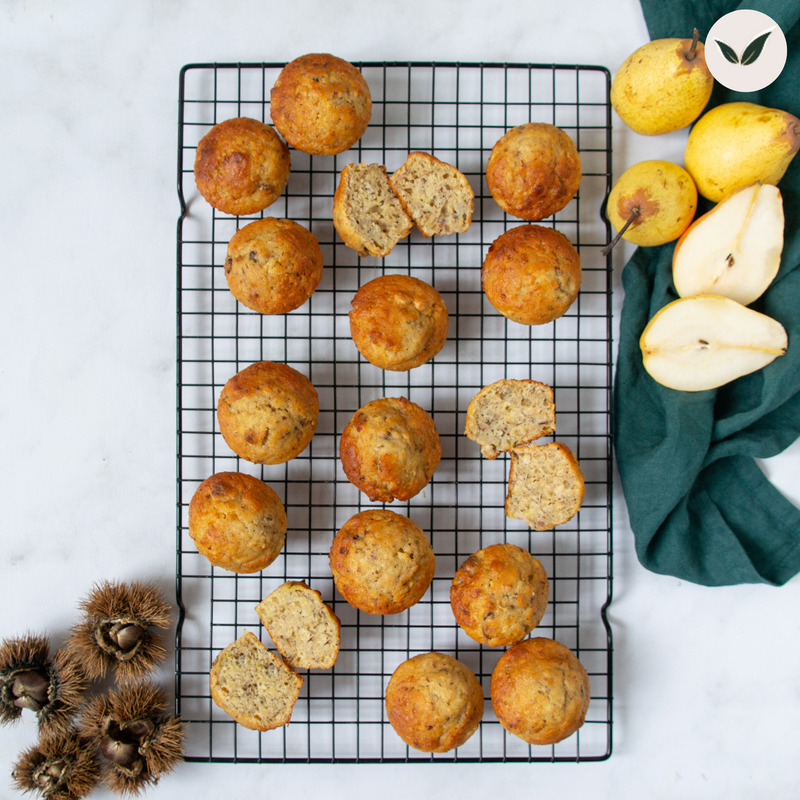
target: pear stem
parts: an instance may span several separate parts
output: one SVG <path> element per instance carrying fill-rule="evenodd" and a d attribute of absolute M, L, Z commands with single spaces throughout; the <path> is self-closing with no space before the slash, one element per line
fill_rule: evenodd
<path fill-rule="evenodd" d="M 605 257 L 610 252 L 630 226 L 641 213 L 639 207 L 634 207 L 631 212 L 630 216 L 624 225 L 617 234 L 607 246 L 601 250 L 601 255 Z"/>
<path fill-rule="evenodd" d="M 692 43 L 686 57 L 687 61 L 693 61 L 696 57 L 696 52 L 700 34 L 698 29 L 694 28 L 693 32 Z"/>

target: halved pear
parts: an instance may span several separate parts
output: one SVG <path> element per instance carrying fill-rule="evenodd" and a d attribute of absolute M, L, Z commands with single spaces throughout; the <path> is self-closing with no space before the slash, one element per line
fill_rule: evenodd
<path fill-rule="evenodd" d="M 775 185 L 757 183 L 742 188 L 727 196 L 712 209 L 692 223 L 678 240 L 673 255 L 673 280 L 677 293 L 682 297 L 700 294 L 713 294 L 727 297 L 747 306 L 762 295 L 773 280 L 779 269 L 784 236 L 784 215 L 781 194 Z"/>
<path fill-rule="evenodd" d="M 648 323 L 640 339 L 644 367 L 656 381 L 670 388 L 685 391 L 699 391 L 716 388 L 765 366 L 786 351 L 788 344 L 786 331 L 779 322 L 725 297 L 714 295 L 699 295 L 679 299 L 662 308 Z"/>

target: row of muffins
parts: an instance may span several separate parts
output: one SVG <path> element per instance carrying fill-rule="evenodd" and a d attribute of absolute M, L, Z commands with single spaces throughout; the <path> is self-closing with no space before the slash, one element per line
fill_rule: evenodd
<path fill-rule="evenodd" d="M 525 520 L 535 530 L 548 530 L 569 521 L 578 512 L 584 496 L 584 479 L 576 458 L 565 444 L 557 442 L 532 447 L 529 443 L 555 431 L 555 412 L 551 387 L 538 381 L 503 379 L 483 388 L 471 401 L 466 414 L 465 434 L 481 445 L 483 455 L 493 460 L 502 452 L 510 453 L 511 465 L 506 513 L 512 518 Z M 339 442 L 339 457 L 346 478 L 373 502 L 407 501 L 416 496 L 431 480 L 441 460 L 442 443 L 433 418 L 422 407 L 404 397 L 384 397 L 371 401 L 357 410 L 342 432 Z M 233 453 L 252 463 L 271 465 L 288 462 L 309 447 L 319 420 L 319 399 L 315 387 L 305 375 L 287 364 L 265 361 L 250 364 L 226 381 L 218 399 L 217 416 L 220 432 Z"/>
<path fill-rule="evenodd" d="M 288 144 L 313 155 L 333 155 L 351 147 L 365 131 L 371 115 L 371 100 L 368 86 L 354 65 L 330 55 L 311 54 L 292 61 L 282 71 L 270 93 L 270 112 L 274 123 L 286 142 L 267 124 L 245 117 L 227 119 L 213 126 L 197 145 L 194 170 L 197 186 L 202 196 L 216 209 L 236 216 L 263 211 L 283 193 L 292 167 Z M 424 236 L 466 231 L 471 223 L 474 193 L 465 177 L 456 169 L 425 153 L 411 152 L 405 164 L 389 178 L 384 165 L 350 164 L 343 169 L 333 203 L 333 222 L 345 243 L 362 255 L 386 256 L 397 241 L 408 235 L 415 224 Z"/>
<path fill-rule="evenodd" d="M 442 453 L 437 434 L 429 414 L 403 398 L 385 398 L 358 411 L 343 433 L 339 452 L 348 478 L 373 500 L 409 499 L 428 483 Z M 307 56 L 287 66 L 270 94 L 274 125 L 293 147 L 315 154 L 332 154 L 349 148 L 367 127 L 370 106 L 352 66 L 328 56 Z M 575 299 L 580 283 L 580 261 L 566 238 L 551 228 L 527 225 L 503 235 L 491 246 L 482 275 L 487 298 L 501 313 L 524 324 L 542 324 L 563 314 Z M 447 334 L 447 309 L 434 288 L 407 276 L 386 276 L 362 287 L 354 299 L 350 320 L 354 343 L 369 362 L 386 369 L 406 370 L 427 362 L 441 349 Z M 241 229 L 231 242 L 224 270 L 233 294 L 245 305 L 262 313 L 286 313 L 306 301 L 321 279 L 322 259 L 315 238 L 295 222 L 265 219 Z M 267 126 L 233 120 L 215 127 L 199 146 L 195 172 L 201 193 L 210 203 L 226 213 L 247 214 L 262 210 L 284 191 L 289 172 L 288 150 Z M 493 195 L 504 210 L 528 220 L 542 219 L 563 207 L 575 193 L 580 177 L 580 163 L 573 142 L 554 126 L 532 125 L 512 130 L 493 150 L 487 180 Z M 319 408 L 315 390 L 294 375 L 282 374 L 277 383 L 290 387 L 297 402 L 261 430 L 255 430 L 240 409 L 258 410 L 259 384 L 263 361 L 231 379 L 221 394 L 218 415 L 222 435 L 236 453 L 255 463 L 280 463 L 301 453 L 313 435 Z M 559 152 L 562 138 L 568 140 L 566 164 L 546 164 L 539 153 L 540 176 L 528 174 L 528 187 L 515 196 L 520 181 L 506 181 L 510 174 L 520 175 L 519 153 Z M 258 174 L 252 194 L 256 205 L 274 195 L 263 207 L 223 205 L 247 183 L 248 171 L 265 153 L 272 169 Z M 300 278 L 284 288 L 263 282 L 272 240 L 279 240 L 278 272 Z M 218 156 L 226 128 L 238 137 L 243 128 L 270 141 L 248 149 L 240 145 Z M 411 449 L 415 457 L 392 445 L 407 441 L 407 418 L 412 417 L 411 431 L 420 436 Z M 530 316 L 531 303 L 517 303 L 522 285 L 543 309 Z M 400 325 L 386 325 L 388 311 L 398 310 L 403 324 L 414 333 L 410 338 Z M 357 608 L 357 594 L 343 582 L 339 592 Z M 286 530 L 273 496 L 269 500 L 278 526 Z M 355 112 L 331 110 L 331 96 Z M 349 178 L 343 173 L 337 193 L 343 199 Z M 544 174 L 558 177 L 552 187 L 542 190 Z M 308 77 L 319 68 L 329 73 L 322 82 Z M 346 243 L 358 250 L 358 243 L 349 242 L 342 224 L 335 226 Z M 389 461 L 394 466 L 381 476 L 379 466 Z M 524 207 L 532 195 L 542 195 L 534 206 Z M 321 119 L 328 133 L 312 130 Z M 407 163 L 411 163 L 428 154 L 411 154 Z M 356 83 L 342 93 L 340 81 Z M 338 87 L 331 94 L 323 86 L 329 83 Z M 314 149 L 323 140 L 328 143 L 323 151 Z M 566 293 L 561 277 L 569 275 Z M 521 275 L 520 264 L 531 274 Z M 388 331 L 389 341 L 378 340 Z M 210 158 L 212 143 L 218 152 Z M 382 443 L 376 457 L 376 440 Z"/>
<path fill-rule="evenodd" d="M 249 118 L 234 118 L 217 123 L 198 145 L 194 171 L 199 191 L 211 205 L 224 213 L 243 215 L 261 212 L 278 198 L 287 185 L 291 167 L 289 146 L 312 155 L 334 155 L 350 149 L 368 129 L 372 108 L 370 90 L 360 71 L 348 62 L 329 54 L 309 54 L 289 62 L 279 75 L 270 93 L 269 112 L 280 137 L 269 125 Z M 528 221 L 542 220 L 563 209 L 577 193 L 582 176 L 581 157 L 574 142 L 563 130 L 546 123 L 528 123 L 511 128 L 494 146 L 486 168 L 488 190 L 505 212 Z M 409 214 L 419 185 L 413 175 L 421 168 L 427 172 L 436 160 L 424 154 L 393 176 L 392 189 Z M 451 167 L 435 173 L 437 178 L 462 184 L 460 188 L 446 187 L 466 200 L 470 190 L 457 169 Z M 419 227 L 427 237 L 448 227 L 447 221 L 434 215 Z M 466 215 L 462 213 L 458 225 L 464 225 Z"/>
<path fill-rule="evenodd" d="M 493 307 L 509 320 L 525 325 L 544 325 L 564 315 L 578 297 L 582 278 L 579 255 L 566 236 L 554 229 L 530 224 L 511 228 L 491 242 L 481 269 L 482 290 Z M 295 221 L 268 217 L 252 222 L 235 232 L 229 243 L 223 269 L 231 294 L 247 308 L 265 315 L 285 314 L 302 306 L 319 286 L 323 271 L 322 250 L 312 233 Z M 430 285 L 412 276 L 388 274 L 360 287 L 352 301 L 350 317 L 351 333 L 359 352 L 373 364 L 402 372 L 428 362 L 440 351 L 447 337 L 448 311 L 440 293 Z M 381 315 L 384 324 L 376 328 L 373 321 Z M 361 320 L 372 329 L 363 332 Z M 411 325 L 411 333 L 405 332 L 404 325 Z"/>
<path fill-rule="evenodd" d="M 506 730 L 532 745 L 554 744 L 575 732 L 584 722 L 590 700 L 590 683 L 585 668 L 569 649 L 548 637 L 525 638 L 539 623 L 548 603 L 549 584 L 542 564 L 528 552 L 511 544 L 496 544 L 471 555 L 458 570 L 451 584 L 451 606 L 459 625 L 472 638 L 485 645 L 510 647 L 499 659 L 491 676 L 490 697 L 497 719 Z M 281 657 L 275 655 L 249 630 L 217 654 L 210 672 L 211 697 L 225 712 L 245 727 L 265 731 L 288 724 L 304 681 L 298 669 L 329 669 L 335 664 L 340 644 L 340 621 L 317 592 L 301 581 L 286 581 L 255 607 Z M 350 604 L 367 613 L 398 613 L 418 601 L 433 576 L 433 554 L 425 535 L 414 523 L 388 510 L 372 509 L 353 517 L 333 539 L 330 560 L 336 586 Z M 409 658 L 395 669 L 384 691 L 387 718 L 402 741 L 423 752 L 444 752 L 464 744 L 483 719 L 484 699 L 480 681 L 466 665 L 445 653 L 429 652 Z"/>
<path fill-rule="evenodd" d="M 319 415 L 319 399 L 316 389 L 306 376 L 287 364 L 261 360 L 249 365 L 228 379 L 219 395 L 217 416 L 220 432 L 232 451 L 251 463 L 270 465 L 284 463 L 296 457 L 310 444 L 317 427 Z M 406 398 L 384 397 L 366 404 L 355 413 L 340 437 L 340 458 L 347 478 L 373 501 L 390 502 L 396 499 L 404 501 L 416 496 L 430 481 L 441 459 L 441 441 L 433 419 L 424 409 Z"/>
<path fill-rule="evenodd" d="M 421 599 L 433 581 L 436 558 L 429 538 L 413 520 L 389 509 L 372 508 L 356 513 L 336 533 L 329 548 L 329 563 L 336 589 L 350 606 L 370 615 L 394 615 L 409 609 Z M 450 594 L 453 614 L 460 627 L 475 641 L 491 647 L 516 644 L 537 627 L 546 610 L 550 587 L 542 564 L 528 552 L 510 544 L 494 544 L 473 554 L 460 566 L 453 579 Z M 218 473 L 205 480 L 190 503 L 189 518 L 190 531 L 201 553 L 217 566 L 239 572 L 264 570 L 282 550 L 286 535 L 286 515 L 274 492 L 258 479 L 243 473 Z"/>
<path fill-rule="evenodd" d="M 557 640 L 537 636 L 514 645 L 502 654 L 492 672 L 489 690 L 492 708 L 503 729 L 531 745 L 553 745 L 572 735 L 584 724 L 590 701 L 590 685 L 587 672 L 575 655 Z M 408 745 L 425 753 L 443 753 L 465 744 L 478 728 L 484 716 L 484 692 L 476 675 L 466 664 L 445 653 L 430 651 L 406 659 L 393 672 L 383 694 L 387 717 L 394 731 Z M 289 723 L 305 679 L 285 661 L 275 655 L 249 630 L 219 653 L 209 672 L 212 699 L 241 726 L 260 731 L 272 730 Z"/>
<path fill-rule="evenodd" d="M 490 245 L 482 267 L 482 286 L 487 299 L 504 317 L 523 325 L 543 325 L 563 315 L 577 299 L 582 277 L 579 256 L 569 240 L 556 229 L 526 224 L 504 232 Z M 440 352 L 448 337 L 449 313 L 441 294 L 431 285 L 414 276 L 387 273 L 361 285 L 352 298 L 349 316 L 351 338 L 361 355 L 374 366 L 393 371 L 406 371 L 427 363 Z M 294 221 L 269 217 L 254 221 L 235 232 L 229 243 L 223 268 L 231 294 L 246 307 L 263 315 L 285 314 L 302 306 L 319 286 L 323 271 L 323 254 L 314 234 Z"/>

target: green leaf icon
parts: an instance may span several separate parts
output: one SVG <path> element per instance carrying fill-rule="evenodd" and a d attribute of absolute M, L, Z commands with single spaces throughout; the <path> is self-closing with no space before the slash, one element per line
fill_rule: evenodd
<path fill-rule="evenodd" d="M 733 49 L 727 44 L 718 39 L 714 39 L 720 50 L 725 58 L 731 63 L 738 64 L 739 60 L 737 55 Z"/>
<path fill-rule="evenodd" d="M 746 65 L 753 64 L 760 55 L 765 45 L 766 41 L 771 34 L 773 29 L 770 29 L 761 34 L 748 44 L 742 53 L 741 64 Z"/>

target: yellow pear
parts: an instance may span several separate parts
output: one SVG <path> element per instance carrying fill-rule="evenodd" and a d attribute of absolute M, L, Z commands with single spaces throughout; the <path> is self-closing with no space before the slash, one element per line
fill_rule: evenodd
<path fill-rule="evenodd" d="M 693 220 L 697 204 L 697 191 L 691 176 L 679 166 L 671 162 L 656 160 L 647 160 L 635 164 L 622 174 L 610 192 L 607 205 L 607 217 L 619 234 L 603 252 L 604 256 L 620 237 L 637 245 L 654 246 L 666 243 L 679 238 Z"/>
<path fill-rule="evenodd" d="M 714 81 L 705 61 L 704 45 L 698 41 L 699 33 L 695 30 L 693 39 L 664 38 L 651 41 L 637 50 L 623 63 L 612 84 L 610 99 L 613 107 L 628 126 L 638 134 L 653 135 L 671 132 L 685 127 L 698 118 L 709 101 Z"/>
<path fill-rule="evenodd" d="M 717 202 L 733 190 L 756 182 L 777 185 L 800 147 L 800 120 L 787 112 L 746 102 L 733 102 L 714 107 L 700 118 L 689 135 L 684 156 L 686 168 L 695 180 L 698 190 L 705 198 Z"/>

